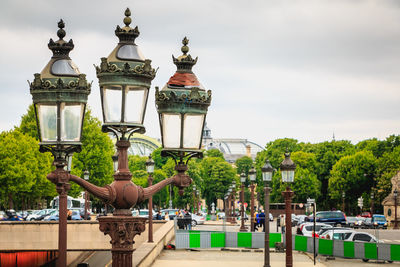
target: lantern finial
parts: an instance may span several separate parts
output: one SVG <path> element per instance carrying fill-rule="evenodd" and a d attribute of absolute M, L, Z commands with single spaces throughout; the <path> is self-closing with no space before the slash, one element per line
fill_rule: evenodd
<path fill-rule="evenodd" d="M 119 39 L 121 43 L 133 43 L 134 45 L 135 40 L 139 35 L 140 33 L 137 26 L 135 28 L 131 28 L 130 25 L 132 21 L 131 17 L 131 12 L 129 8 L 128 7 L 125 11 L 125 17 L 122 22 L 126 25 L 122 29 L 121 27 L 117 25 L 115 32 L 116 35 Z"/>
<path fill-rule="evenodd" d="M 189 41 L 186 36 L 185 36 L 183 40 L 182 41 L 183 46 L 182 46 L 181 50 L 185 56 L 188 52 L 189 50 L 189 47 L 186 45 L 190 42 Z"/>
<path fill-rule="evenodd" d="M 69 52 L 75 47 L 71 38 L 67 43 L 63 38 L 65 37 L 66 33 L 64 29 L 65 25 L 64 21 L 61 18 L 59 22 L 58 21 L 58 26 L 59 28 L 57 32 L 57 36 L 60 38 L 55 43 L 51 38 L 48 44 L 48 48 L 53 51 L 53 57 L 58 57 L 69 58 Z"/>

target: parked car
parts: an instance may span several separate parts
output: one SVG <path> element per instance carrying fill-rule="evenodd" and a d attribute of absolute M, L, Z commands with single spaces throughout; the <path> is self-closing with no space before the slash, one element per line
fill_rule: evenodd
<path fill-rule="evenodd" d="M 373 228 L 378 228 L 387 229 L 388 224 L 385 216 L 380 214 L 373 214 L 372 219 Z"/>
<path fill-rule="evenodd" d="M 333 227 L 329 229 L 328 228 L 324 229 L 319 232 L 319 238 L 326 239 L 342 240 L 346 240 L 351 234 L 355 232 L 353 229 L 347 228 L 343 228 Z"/>
<path fill-rule="evenodd" d="M 362 212 L 360 215 L 360 217 L 369 218 L 373 217 L 372 216 L 370 212 Z"/>
<path fill-rule="evenodd" d="M 5 216 L 5 212 L 4 211 L 0 211 L 0 220 L 2 220 Z"/>
<path fill-rule="evenodd" d="M 346 223 L 346 217 L 344 213 L 340 211 L 319 211 L 321 212 L 316 212 L 316 222 L 327 223 L 327 224 L 338 225 L 345 225 Z M 308 219 L 308 221 L 312 222 L 314 220 L 313 217 L 314 216 L 309 216 Z"/>
<path fill-rule="evenodd" d="M 5 216 L 3 217 L 2 221 L 23 221 L 23 218 L 17 214 L 15 210 L 11 209 L 5 212 Z"/>
<path fill-rule="evenodd" d="M 344 224 L 348 227 L 354 228 L 354 224 L 358 221 L 358 218 L 354 216 L 347 216 L 346 219 L 346 224 Z"/>
<path fill-rule="evenodd" d="M 161 213 L 164 218 L 167 213 L 169 215 L 169 219 L 172 220 L 173 220 L 176 215 L 176 213 L 180 210 L 176 209 L 165 209 L 161 210 Z"/>
<path fill-rule="evenodd" d="M 269 213 L 269 221 L 273 221 L 274 219 L 272 213 Z"/>
<path fill-rule="evenodd" d="M 190 216 L 191 214 L 192 220 L 192 227 L 196 227 L 194 226 L 199 225 L 205 224 L 204 223 L 206 219 L 206 217 L 204 216 L 189 213 Z"/>
<path fill-rule="evenodd" d="M 149 216 L 149 210 L 147 209 L 140 209 L 138 210 L 138 214 L 137 216 L 145 218 L 148 218 Z M 152 212 L 153 215 L 157 213 L 154 210 L 153 209 Z"/>
<path fill-rule="evenodd" d="M 361 229 L 363 225 L 365 220 L 367 219 L 363 217 L 356 217 L 357 220 L 354 224 L 353 228 L 356 229 L 360 228 Z"/>
<path fill-rule="evenodd" d="M 46 216 L 52 211 L 54 211 L 54 209 L 41 209 L 43 210 L 38 210 L 27 216 L 26 221 L 42 220 Z"/>
<path fill-rule="evenodd" d="M 298 235 L 302 235 L 312 237 L 313 228 L 314 226 L 313 222 L 306 222 L 308 223 L 304 223 L 298 226 L 297 231 L 296 231 Z M 328 224 L 316 222 L 315 229 L 315 233 L 318 233 L 321 229 L 322 228 L 331 228 L 332 226 Z"/>
<path fill-rule="evenodd" d="M 48 216 L 43 220 L 46 221 L 58 221 L 59 219 L 59 214 L 58 210 L 56 210 L 52 212 L 50 216 Z M 82 216 L 80 215 L 80 211 L 78 210 L 72 210 L 71 220 L 83 220 Z"/>
<path fill-rule="evenodd" d="M 361 229 L 372 229 L 373 227 L 372 218 L 368 217 L 363 217 L 366 219 L 362 222 Z"/>

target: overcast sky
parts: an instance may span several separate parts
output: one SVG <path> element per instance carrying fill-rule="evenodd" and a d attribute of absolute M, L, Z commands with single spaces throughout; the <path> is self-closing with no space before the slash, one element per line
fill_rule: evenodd
<path fill-rule="evenodd" d="M 27 80 L 33 81 L 33 73 L 41 72 L 53 53 L 46 47 L 50 38 L 57 40 L 57 22 L 61 17 L 66 24 L 66 40 L 73 39 L 76 48 L 69 55 L 89 81 L 93 80 L 92 92 L 88 102 L 95 115 L 101 118 L 101 109 L 98 82 L 93 64 L 99 65 L 101 57 L 107 57 L 119 41 L 114 32 L 116 25 L 123 25 L 125 7 L 131 8 L 133 22 L 131 26 L 137 25 L 141 33 L 136 42 L 146 57 L 152 60 L 153 67 L 159 67 L 157 75 L 153 81 L 146 114 L 145 123 L 148 136 L 159 138 L 160 134 L 154 101 L 154 86 L 163 86 L 177 69 L 172 62 L 171 55 L 179 56 L 182 38 L 187 35 L 191 55 L 200 58 L 193 70 L 204 87 L 212 90 L 213 98 L 206 120 L 214 138 L 245 138 L 263 146 L 269 141 L 279 138 L 289 137 L 312 143 L 331 140 L 334 132 L 336 139 L 350 140 L 354 143 L 373 137 L 383 139 L 392 134 L 400 134 L 400 1 L 380 0 L 373 1 L 273 0 L 246 1 L 240 0 L 207 0 L 87 1 L 76 1 L 40 0 L 34 1 L 0 0 L 0 131 L 7 130 L 20 123 L 20 118 L 32 102 Z"/>

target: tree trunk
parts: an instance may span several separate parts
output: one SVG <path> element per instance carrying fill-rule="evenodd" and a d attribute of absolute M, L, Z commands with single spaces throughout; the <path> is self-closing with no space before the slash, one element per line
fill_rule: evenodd
<path fill-rule="evenodd" d="M 8 209 L 14 209 L 14 205 L 12 195 L 10 192 L 8 195 Z"/>

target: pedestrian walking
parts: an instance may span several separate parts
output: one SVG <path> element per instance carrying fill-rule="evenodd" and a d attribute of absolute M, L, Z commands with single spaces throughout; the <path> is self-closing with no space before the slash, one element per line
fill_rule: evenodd
<path fill-rule="evenodd" d="M 262 231 L 265 232 L 265 226 L 266 220 L 264 210 L 261 210 L 261 214 L 260 212 L 259 217 L 260 225 L 262 225 L 262 229 L 263 227 Z"/>
<path fill-rule="evenodd" d="M 280 217 L 281 231 L 282 234 L 286 233 L 285 232 L 285 215 L 281 214 Z"/>

